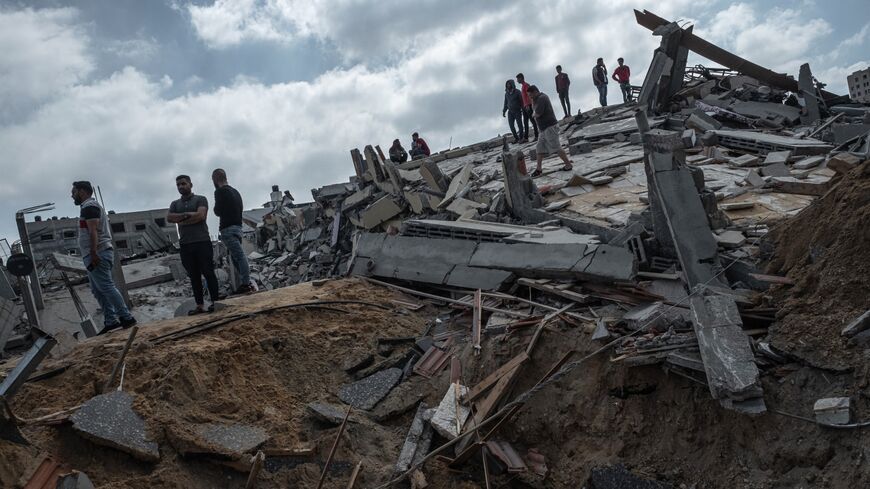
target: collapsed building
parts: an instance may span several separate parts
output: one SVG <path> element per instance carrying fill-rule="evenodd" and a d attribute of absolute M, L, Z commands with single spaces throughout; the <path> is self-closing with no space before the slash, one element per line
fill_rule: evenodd
<path fill-rule="evenodd" d="M 870 328 L 867 298 L 830 292 L 823 308 L 807 311 L 806 302 L 819 302 L 826 267 L 842 276 L 870 250 L 861 241 L 845 248 L 851 231 L 866 232 L 866 190 L 870 173 L 870 108 L 828 92 L 804 64 L 796 80 L 744 60 L 647 11 L 636 11 L 637 22 L 661 38 L 635 103 L 593 109 L 558 123 L 560 141 L 569 148 L 574 168 L 563 172 L 559 159 L 546 157 L 543 176 L 532 178 L 525 166 L 536 158 L 533 144 L 508 145 L 504 136 L 401 164 L 391 163 L 376 144 L 350 151 L 354 174 L 348 181 L 312 190 L 312 204 L 279 203 L 250 222 L 258 249 L 251 253 L 252 274 L 263 289 L 281 289 L 232 304 L 226 314 L 199 323 L 169 322 L 144 334 L 134 365 L 147 370 L 147 356 L 168 374 L 131 380 L 136 397 L 106 389 L 73 396 L 81 407 L 37 419 L 32 425 L 71 423 L 73 432 L 163 469 L 141 477 L 136 464 L 123 469 L 126 484 L 209 486 L 218 476 L 202 467 L 180 468 L 204 460 L 239 472 L 227 477 L 270 485 L 330 483 L 334 487 L 381 487 L 410 481 L 412 487 L 512 484 L 516 487 L 796 487 L 856 487 L 870 480 L 859 431 L 870 410 L 866 368 L 859 366 Z M 100 376 L 84 361 L 114 350 L 106 339 L 34 376 L 13 411 L 32 408 L 66 376 Z M 92 425 L 95 411 L 119 412 L 124 433 Z M 284 421 L 262 389 L 293 408 L 293 435 L 280 427 Z M 208 343 L 232 356 L 240 371 L 204 355 Z M 28 432 L 73 457 L 45 427 Z M 96 466 L 90 474 L 116 485 L 123 478 Z M 720 65 L 687 67 L 689 51 Z M 284 333 L 275 333 L 284 319 L 276 311 L 293 316 Z M 244 403 L 235 388 L 261 403 Z M 249 378 L 246 368 L 258 368 L 262 378 Z M 135 335 L 121 353 L 109 386 Z M 867 285 L 861 273 L 850 287 Z M 841 221 L 819 210 L 844 214 Z"/>

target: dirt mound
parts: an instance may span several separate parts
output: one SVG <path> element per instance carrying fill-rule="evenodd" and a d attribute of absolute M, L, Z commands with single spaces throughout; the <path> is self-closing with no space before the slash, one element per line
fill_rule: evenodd
<path fill-rule="evenodd" d="M 775 346 L 792 353 L 816 366 L 837 370 L 846 368 L 859 362 L 858 352 L 848 348 L 839 334 L 843 327 L 870 307 L 870 184 L 870 161 L 866 161 L 846 175 L 825 195 L 786 223 L 772 232 L 770 238 L 775 246 L 774 255 L 767 268 L 770 273 L 786 275 L 795 281 L 795 286 L 775 287 L 772 295 L 781 309 L 778 324 L 771 329 L 771 338 Z"/>
<path fill-rule="evenodd" d="M 152 439 L 160 444 L 161 461 L 154 465 L 136 461 L 125 454 L 84 441 L 68 425 L 27 427 L 22 430 L 34 446 L 22 447 L 0 440 L 0 487 L 13 487 L 28 463 L 40 452 L 52 453 L 71 466 L 87 473 L 99 487 L 126 488 L 174 487 L 194 488 L 243 487 L 246 475 L 203 460 L 181 458 L 172 445 L 198 424 L 210 422 L 251 425 L 265 429 L 270 438 L 265 447 L 275 449 L 316 448 L 318 454 L 308 463 L 296 460 L 288 462 L 289 469 L 264 471 L 258 487 L 314 486 L 320 474 L 320 466 L 335 438 L 336 428 L 316 424 L 304 409 L 311 401 L 337 402 L 338 386 L 353 380 L 342 370 L 342 359 L 376 352 L 376 338 L 416 336 L 425 328 L 425 319 L 390 304 L 391 292 L 353 280 L 341 280 L 314 289 L 309 283 L 228 301 L 229 307 L 220 314 L 227 315 L 312 300 L 360 300 L 387 305 L 387 310 L 364 305 L 342 304 L 331 306 L 345 311 L 285 309 L 230 323 L 207 332 L 160 343 L 152 342 L 161 335 L 204 320 L 184 318 L 143 326 L 127 359 L 123 389 L 135 395 L 134 409 L 142 416 Z M 45 362 L 44 368 L 68 366 L 64 372 L 52 378 L 26 384 L 11 405 L 17 416 L 31 418 L 79 405 L 94 396 L 96 387 L 104 382 L 127 336 L 123 331 L 86 341 L 59 362 Z M 366 470 L 360 482 L 386 479 L 396 458 L 407 428 L 371 424 L 364 427 L 352 423 L 336 456 L 337 480 L 331 487 L 343 487 L 354 463 L 365 457 Z"/>

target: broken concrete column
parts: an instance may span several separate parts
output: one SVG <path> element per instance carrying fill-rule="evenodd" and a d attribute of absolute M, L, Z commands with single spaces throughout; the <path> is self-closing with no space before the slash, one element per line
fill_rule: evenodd
<path fill-rule="evenodd" d="M 804 100 L 805 109 L 806 113 L 801 115 L 801 123 L 804 125 L 810 125 L 819 120 L 821 116 L 820 115 L 818 99 L 818 95 L 810 68 L 808 63 L 805 63 L 800 66 L 798 83 L 801 94 Z"/>
<path fill-rule="evenodd" d="M 429 422 L 435 410 L 430 410 L 425 403 L 421 403 L 418 407 L 417 411 L 403 445 L 395 468 L 395 473 L 402 473 L 408 470 L 415 460 L 424 456 L 428 453 L 431 443 L 431 434 L 432 428 Z"/>
<path fill-rule="evenodd" d="M 694 289 L 695 295 L 690 299 L 695 331 L 708 382 L 708 386 L 713 397 L 720 400 L 741 401 L 760 397 L 763 393 L 759 378 L 759 374 L 749 340 L 743 330 L 741 317 L 733 298 L 722 295 L 705 295 L 709 292 L 701 287 Z"/>
<path fill-rule="evenodd" d="M 521 174 L 519 170 L 517 155 L 509 152 L 502 155 L 502 163 L 505 191 L 508 207 L 518 215 L 525 210 L 540 207 L 543 201 L 533 181 L 529 176 Z"/>
<path fill-rule="evenodd" d="M 713 238 L 708 219 L 691 174 L 684 162 L 684 154 L 678 150 L 681 144 L 679 133 L 660 130 L 651 130 L 645 136 L 645 164 L 649 185 L 649 198 L 653 214 L 654 232 L 662 248 L 673 245 L 680 260 L 689 287 L 701 284 L 727 285 L 715 274 L 719 266 L 716 243 Z"/>

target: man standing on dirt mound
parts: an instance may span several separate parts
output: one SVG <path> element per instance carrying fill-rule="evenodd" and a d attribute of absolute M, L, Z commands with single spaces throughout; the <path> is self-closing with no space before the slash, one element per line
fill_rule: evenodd
<path fill-rule="evenodd" d="M 218 300 L 219 294 L 218 282 L 214 270 L 213 250 L 211 240 L 206 222 L 208 206 L 207 199 L 203 196 L 193 194 L 191 178 L 186 175 L 179 175 L 176 179 L 176 186 L 181 198 L 172 202 L 167 215 L 167 221 L 177 224 L 179 236 L 181 261 L 191 281 L 196 307 L 187 314 L 192 315 L 214 311 L 214 303 Z M 212 304 L 205 310 L 204 303 L 202 277 L 206 280 Z"/>
<path fill-rule="evenodd" d="M 213 171 L 212 178 L 215 188 L 214 199 L 214 212 L 219 218 L 219 238 L 226 246 L 234 266 L 239 274 L 240 284 L 235 293 L 240 294 L 254 292 L 250 278 L 249 265 L 242 246 L 242 221 L 243 203 L 242 198 L 238 191 L 228 184 L 226 172 L 219 168 Z"/>
<path fill-rule="evenodd" d="M 104 210 L 93 197 L 93 187 L 89 181 L 75 181 L 72 186 L 71 195 L 75 204 L 81 207 L 78 236 L 79 250 L 84 262 L 92 292 L 103 310 L 104 326 L 99 335 L 121 327 L 129 327 L 136 324 L 136 319 L 132 316 L 114 282 L 112 271 L 114 263 L 114 255 L 108 218 Z"/>

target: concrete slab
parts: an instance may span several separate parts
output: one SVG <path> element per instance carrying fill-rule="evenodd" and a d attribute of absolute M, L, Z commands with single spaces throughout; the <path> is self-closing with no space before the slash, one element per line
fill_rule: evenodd
<path fill-rule="evenodd" d="M 520 275 L 530 277 L 549 277 L 562 273 L 567 277 L 580 258 L 585 254 L 587 246 L 582 244 L 557 244 L 503 243 L 479 243 L 468 264 L 474 267 L 499 269 L 512 271 Z"/>
<path fill-rule="evenodd" d="M 432 411 L 428 409 L 425 403 L 421 403 L 418 408 L 400 452 L 398 460 L 395 467 L 395 473 L 401 473 L 407 471 L 413 463 L 417 454 L 420 453 L 425 455 L 429 450 L 431 443 L 431 432 L 428 437 L 424 435 L 426 431 L 432 432 L 431 425 L 427 422 L 431 417 Z"/>
<path fill-rule="evenodd" d="M 840 153 L 830 158 L 827 163 L 827 167 L 836 172 L 844 174 L 850 171 L 861 163 L 863 159 L 848 153 Z"/>
<path fill-rule="evenodd" d="M 765 183 L 765 181 L 756 169 L 750 169 L 747 173 L 743 179 L 743 181 L 750 185 L 754 187 L 762 187 Z"/>
<path fill-rule="evenodd" d="M 792 166 L 793 169 L 798 170 L 806 170 L 817 167 L 822 164 L 825 160 L 825 156 L 816 155 L 818 156 L 811 156 L 804 158 L 799 161 L 795 162 Z"/>
<path fill-rule="evenodd" d="M 97 444 L 103 445 L 123 451 L 138 459 L 149 462 L 157 462 L 160 457 L 158 445 L 148 439 L 145 429 L 145 421 L 132 410 L 133 397 L 126 392 L 114 391 L 91 398 L 70 418 L 75 432 Z"/>
<path fill-rule="evenodd" d="M 456 265 L 449 273 L 444 282 L 445 285 L 468 289 L 479 289 L 489 291 L 495 291 L 504 289 L 506 285 L 515 279 L 515 274 L 509 271 L 501 270 L 475 268 L 463 265 Z"/>
<path fill-rule="evenodd" d="M 609 245 L 597 245 L 593 253 L 589 253 L 573 267 L 572 272 L 577 273 L 580 277 L 588 280 L 608 282 L 615 281 L 632 281 L 636 272 L 637 266 L 634 254 L 628 248 Z"/>
<path fill-rule="evenodd" d="M 240 458 L 244 455 L 252 453 L 269 439 L 269 435 L 261 428 L 247 425 L 212 423 L 196 426 L 194 431 L 203 443 L 201 447 L 202 453 L 228 456 L 232 458 Z"/>
<path fill-rule="evenodd" d="M 768 153 L 764 160 L 763 165 L 770 165 L 779 163 L 786 164 L 789 160 L 793 153 L 789 150 L 784 151 L 773 151 Z"/>
<path fill-rule="evenodd" d="M 460 397 L 465 395 L 468 391 L 467 387 L 456 384 L 451 384 L 432 417 L 430 422 L 434 430 L 439 434 L 447 439 L 451 440 L 459 436 L 459 427 L 463 426 L 465 422 L 470 414 L 470 408 L 460 403 L 457 398 L 457 392 Z"/>
<path fill-rule="evenodd" d="M 457 175 L 451 180 L 448 188 L 445 193 L 445 195 L 438 207 L 444 208 L 452 202 L 457 196 L 469 183 L 473 175 L 473 163 L 467 163 Z"/>
<path fill-rule="evenodd" d="M 343 406 L 322 402 L 312 402 L 306 405 L 306 412 L 316 419 L 322 422 L 333 425 L 339 425 L 343 422 L 347 409 Z M 354 422 L 352 415 L 349 421 Z"/>
<path fill-rule="evenodd" d="M 814 412 L 816 421 L 827 424 L 840 425 L 848 424 L 850 421 L 850 397 L 838 397 L 836 398 L 825 398 L 817 400 L 814 405 Z"/>
<path fill-rule="evenodd" d="M 714 237 L 718 245 L 727 248 L 738 248 L 746 242 L 746 237 L 739 231 L 729 230 L 718 234 L 714 234 Z"/>
<path fill-rule="evenodd" d="M 760 162 L 759 157 L 754 155 L 747 154 L 735 158 L 731 158 L 729 161 L 730 164 L 737 167 L 747 167 L 758 166 Z"/>
<path fill-rule="evenodd" d="M 344 402 L 356 408 L 366 410 L 370 410 L 388 394 L 398 383 L 401 379 L 403 373 L 401 369 L 397 368 L 389 368 L 376 373 L 351 384 L 345 384 L 340 388 L 338 396 Z"/>
<path fill-rule="evenodd" d="M 761 175 L 765 177 L 787 177 L 791 175 L 787 167 L 784 163 L 780 162 L 764 166 L 760 169 Z"/>
<path fill-rule="evenodd" d="M 365 229 L 371 229 L 387 221 L 402 212 L 403 207 L 398 204 L 389 196 L 384 196 L 373 203 L 365 209 L 361 211 L 360 215 L 361 223 Z"/>
<path fill-rule="evenodd" d="M 694 327 L 710 390 L 713 398 L 740 401 L 762 396 L 762 390 L 759 378 L 759 374 L 749 340 L 742 328 L 742 321 L 736 304 L 733 298 L 719 295 L 695 295 L 690 300 L 694 321 Z"/>

